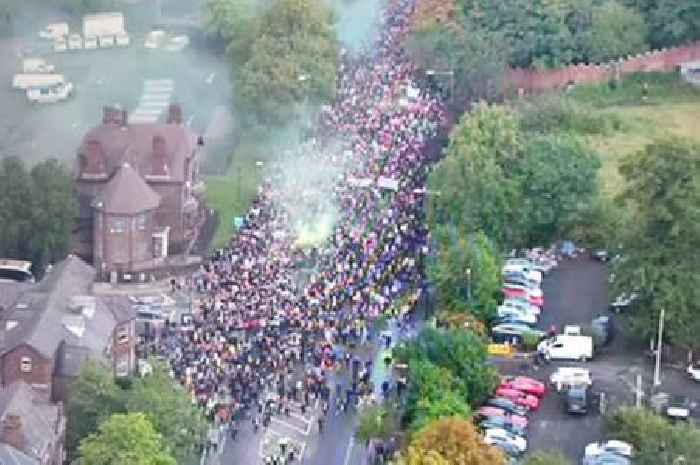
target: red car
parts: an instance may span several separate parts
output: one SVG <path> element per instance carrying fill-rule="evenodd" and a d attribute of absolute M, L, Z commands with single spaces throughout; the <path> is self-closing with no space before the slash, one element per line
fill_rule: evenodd
<path fill-rule="evenodd" d="M 516 404 L 528 407 L 531 411 L 539 409 L 539 398 L 533 395 L 527 394 L 521 391 L 501 386 L 496 391 L 496 396 L 503 397 L 509 399 Z"/>
<path fill-rule="evenodd" d="M 510 415 L 505 412 L 505 410 L 496 407 L 484 406 L 479 409 L 478 415 L 484 418 L 497 417 L 504 417 L 508 419 L 512 424 L 523 428 L 527 428 L 528 424 L 528 419 L 525 417 L 517 415 Z"/>
<path fill-rule="evenodd" d="M 528 394 L 534 395 L 538 397 L 543 397 L 547 391 L 547 385 L 543 382 L 533 378 L 522 376 L 502 376 L 500 387 L 518 390 Z"/>
<path fill-rule="evenodd" d="M 524 289 L 506 287 L 502 289 L 504 296 L 505 300 L 514 299 L 526 299 L 531 304 L 541 308 L 544 306 L 544 299 L 542 295 L 534 295 L 530 292 Z"/>

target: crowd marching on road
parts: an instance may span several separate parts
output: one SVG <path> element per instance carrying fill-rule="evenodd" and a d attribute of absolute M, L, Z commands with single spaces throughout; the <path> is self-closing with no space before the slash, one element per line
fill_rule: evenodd
<path fill-rule="evenodd" d="M 332 404 L 344 409 L 363 392 L 367 393 L 371 363 L 349 355 L 350 348 L 366 342 L 371 333 L 371 322 L 388 311 L 409 324 L 422 287 L 424 258 L 428 251 L 429 236 L 424 219 L 425 182 L 431 163 L 428 140 L 436 135 L 445 115 L 438 96 L 427 89 L 405 96 L 414 69 L 400 46 L 415 0 L 394 0 L 384 13 L 383 29 L 371 55 L 355 57 L 343 53 L 336 101 L 322 110 L 318 125 L 299 151 L 328 164 L 332 153 L 351 169 L 333 185 L 332 194 L 340 210 L 334 229 L 324 243 L 302 249 L 285 204 L 298 200 L 281 198 L 289 193 L 278 188 L 284 177 L 279 166 L 266 178 L 236 237 L 224 248 L 217 251 L 187 283 L 200 298 L 190 325 L 171 326 L 159 349 L 169 359 L 176 378 L 182 382 L 214 421 L 232 424 L 229 430 L 234 438 L 245 417 L 255 431 L 269 424 L 273 415 L 288 413 L 291 407 L 305 409 L 313 398 L 321 399 L 322 412 L 327 412 Z M 328 374 L 341 364 L 360 374 L 349 385 L 331 384 Z M 314 269 L 308 281 L 299 285 L 298 274 L 303 265 Z M 376 185 L 379 178 L 390 180 L 386 186 Z M 323 431 L 323 416 L 318 417 L 318 429 Z M 301 191 L 315 186 L 297 186 Z M 340 349 L 349 354 L 339 357 Z"/>

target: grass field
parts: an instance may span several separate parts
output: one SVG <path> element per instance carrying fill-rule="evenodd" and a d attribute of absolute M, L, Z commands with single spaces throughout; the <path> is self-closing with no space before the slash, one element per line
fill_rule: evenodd
<path fill-rule="evenodd" d="M 621 185 L 621 178 L 617 170 L 620 160 L 629 154 L 638 152 L 654 140 L 667 137 L 674 138 L 681 137 L 700 143 L 700 89 L 685 83 L 677 76 L 669 74 L 649 74 L 631 76 L 618 88 L 612 89 L 608 86 L 583 86 L 572 91 L 572 97 L 577 101 L 591 106 L 602 116 L 612 118 L 620 123 L 618 130 L 589 136 L 592 144 L 599 152 L 602 160 L 601 181 L 603 190 L 610 194 L 617 193 Z M 644 82 L 648 83 L 649 88 L 647 102 L 642 100 L 642 87 Z"/>

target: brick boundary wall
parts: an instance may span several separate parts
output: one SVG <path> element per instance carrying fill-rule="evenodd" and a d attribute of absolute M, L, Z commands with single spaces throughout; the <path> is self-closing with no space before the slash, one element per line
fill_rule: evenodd
<path fill-rule="evenodd" d="M 616 61 L 600 64 L 580 64 L 558 69 L 540 71 L 532 69 L 508 69 L 504 77 L 504 89 L 507 94 L 511 94 L 521 88 L 525 93 L 538 92 L 565 87 L 568 83 L 583 84 L 591 84 L 609 81 L 615 77 L 617 67 L 622 75 L 640 72 L 671 72 L 676 70 L 679 65 L 685 62 L 700 60 L 700 41 L 686 46 L 651 51 L 620 59 Z"/>

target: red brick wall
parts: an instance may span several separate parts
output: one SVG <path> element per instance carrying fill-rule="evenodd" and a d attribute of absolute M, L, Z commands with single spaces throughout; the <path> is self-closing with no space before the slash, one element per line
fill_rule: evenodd
<path fill-rule="evenodd" d="M 46 359 L 33 349 L 27 345 L 21 345 L 6 354 L 2 357 L 2 383 L 6 386 L 19 379 L 23 380 L 30 385 L 46 385 L 49 393 L 52 385 L 53 363 L 53 359 Z M 20 366 L 22 357 L 30 357 L 32 360 L 32 371 L 29 373 L 25 373 L 20 370 Z"/>
<path fill-rule="evenodd" d="M 529 69 L 511 69 L 507 71 L 504 81 L 504 86 L 507 93 L 511 94 L 522 88 L 526 92 L 536 92 L 565 87 L 570 81 L 579 84 L 588 84 L 608 81 L 614 77 L 614 68 L 608 64 L 592 64 L 588 65 L 574 65 L 564 68 L 540 71 Z M 649 52 L 621 59 L 621 69 L 622 75 L 638 72 L 651 72 L 655 71 L 672 72 L 682 63 L 689 61 L 700 60 L 700 41 L 687 46 Z"/>

